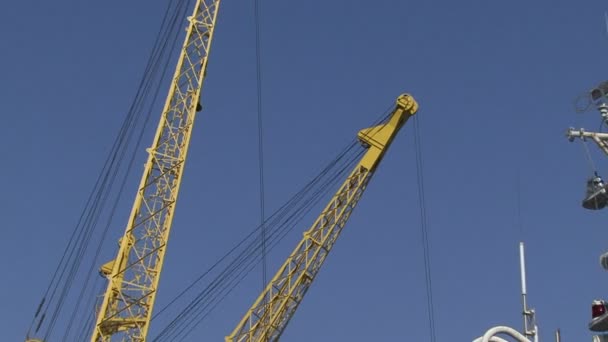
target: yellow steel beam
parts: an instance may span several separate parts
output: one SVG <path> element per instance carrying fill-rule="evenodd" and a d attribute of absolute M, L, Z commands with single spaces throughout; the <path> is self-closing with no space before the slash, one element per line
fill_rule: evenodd
<path fill-rule="evenodd" d="M 186 36 L 152 145 L 147 151 L 149 154 L 124 235 L 121 239 L 117 257 L 103 266 L 102 271 L 108 279 L 108 285 L 101 305 L 97 313 L 96 323 L 90 341 L 145 341 L 150 323 L 180 185 L 196 112 L 198 107 L 219 7 L 221 0 L 197 0 L 193 14 L 189 19 Z"/>
<path fill-rule="evenodd" d="M 403 94 L 397 100 L 396 107 L 386 123 L 362 130 L 358 134 L 359 140 L 368 150 L 312 226 L 304 234 L 303 238 L 231 334 L 225 338 L 226 342 L 262 342 L 278 340 L 313 281 L 362 195 L 377 166 L 400 128 L 418 110 L 418 105 L 411 95 Z"/>

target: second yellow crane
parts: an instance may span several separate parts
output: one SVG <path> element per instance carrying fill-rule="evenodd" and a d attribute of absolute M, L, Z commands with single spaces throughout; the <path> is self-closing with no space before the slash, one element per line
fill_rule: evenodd
<path fill-rule="evenodd" d="M 400 129 L 409 118 L 417 112 L 418 104 L 409 94 L 403 94 L 397 99 L 395 108 L 386 123 L 362 130 L 358 134 L 359 140 L 368 150 L 313 224 L 305 233 L 302 239 L 230 335 L 225 338 L 226 342 L 265 342 L 278 340 L 301 302 L 343 229 L 353 210 L 356 206 L 387 149 Z"/>

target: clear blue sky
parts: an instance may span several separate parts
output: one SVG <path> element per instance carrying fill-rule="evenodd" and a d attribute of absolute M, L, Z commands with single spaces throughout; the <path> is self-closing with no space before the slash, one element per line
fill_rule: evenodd
<path fill-rule="evenodd" d="M 608 46 L 603 17 L 608 6 L 600 1 L 398 1 L 394 0 L 309 2 L 264 0 L 262 4 L 262 44 L 267 212 L 273 211 L 304 184 L 356 134 L 406 90 L 419 100 L 436 319 L 437 341 L 470 341 L 497 323 L 521 327 L 517 241 L 527 241 L 530 302 L 537 310 L 542 335 L 549 341 L 554 329 L 561 327 L 564 341 L 589 341 L 590 301 L 607 293 L 608 275 L 598 265 L 598 256 L 607 249 L 606 212 L 588 212 L 579 207 L 589 169 L 580 144 L 568 143 L 563 132 L 574 124 L 596 129 L 599 123 L 597 113 L 575 114 L 572 101 L 581 93 L 608 77 L 604 70 Z M 4 341 L 21 341 L 131 100 L 168 0 L 85 2 L 61 0 L 5 2 L 0 13 L 0 96 L 2 112 L 0 143 L 3 147 L 1 212 L 2 222 L 0 325 Z M 338 243 L 283 337 L 285 341 L 429 341 L 412 125 L 408 123 L 394 143 Z M 161 306 L 259 222 L 253 1 L 223 1 L 203 96 L 204 110 L 196 124 L 158 298 Z M 189 341 L 220 341 L 231 331 L 261 290 L 260 272 L 250 277 L 190 336 Z M 111 242 L 104 248 L 104 260 L 112 257 L 137 185 L 138 171 L 129 186 L 127 198 L 111 230 Z M 273 273 L 302 235 L 295 231 L 270 256 L 269 269 Z M 606 159 L 593 151 L 598 168 L 607 176 Z M 517 218 L 518 190 L 521 196 L 521 227 Z M 142 148 L 136 165 L 142 165 L 145 155 Z M 309 216 L 301 231 L 312 222 Z"/>

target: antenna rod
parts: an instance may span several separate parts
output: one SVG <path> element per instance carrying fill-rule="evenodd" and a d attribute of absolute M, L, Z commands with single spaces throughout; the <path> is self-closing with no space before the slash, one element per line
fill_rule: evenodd
<path fill-rule="evenodd" d="M 531 339 L 536 342 L 538 341 L 538 329 L 535 318 L 535 313 L 533 309 L 528 308 L 527 301 L 526 277 L 525 262 L 524 243 L 520 241 L 520 260 L 521 282 L 522 303 L 523 309 L 522 313 L 524 322 L 524 329 L 523 333 L 526 337 Z"/>
<path fill-rule="evenodd" d="M 555 335 L 555 341 L 557 342 L 561 342 L 561 336 L 560 329 L 557 329 Z"/>
<path fill-rule="evenodd" d="M 527 317 L 528 311 L 526 296 L 527 292 L 526 287 L 526 279 L 525 264 L 524 243 L 520 242 L 519 246 L 520 256 L 520 261 L 521 283 L 521 291 L 522 297 L 523 313 L 524 329 L 523 331 L 526 336 L 528 336 L 528 321 Z"/>

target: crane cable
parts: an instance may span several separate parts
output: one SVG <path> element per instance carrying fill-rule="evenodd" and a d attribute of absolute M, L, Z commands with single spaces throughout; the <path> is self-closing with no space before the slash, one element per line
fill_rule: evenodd
<path fill-rule="evenodd" d="M 261 8 L 260 10 L 259 0 L 254 0 L 255 43 L 256 69 L 257 110 L 258 124 L 258 140 L 259 174 L 260 217 L 262 248 L 262 289 L 264 289 L 267 283 L 266 236 L 267 230 L 264 224 L 265 216 L 265 197 L 264 174 L 264 153 L 263 136 L 264 138 L 263 127 L 262 98 L 262 81 L 261 58 L 261 43 L 260 18 Z"/>
<path fill-rule="evenodd" d="M 427 307 L 430 341 L 432 342 L 436 342 L 436 338 L 433 297 L 429 240 L 428 227 L 428 223 L 426 211 L 426 206 L 424 186 L 422 151 L 419 122 L 418 116 L 414 116 L 414 135 L 415 147 L 418 195 L 420 211 L 421 227 L 425 275 L 425 283 L 427 299 Z"/>
<path fill-rule="evenodd" d="M 43 324 L 48 313 L 51 317 L 46 328 L 45 339 L 49 339 L 55 324 L 61 313 L 83 260 L 98 222 L 115 183 L 121 165 L 133 137 L 133 130 L 141 121 L 144 103 L 150 92 L 155 75 L 155 70 L 159 64 L 159 50 L 163 29 L 161 27 L 157 40 L 135 98 L 129 110 L 90 194 L 83 210 L 68 240 L 66 247 L 49 283 L 30 325 L 27 335 L 29 336 L 33 329 L 36 334 Z M 102 236 L 99 243 L 102 244 L 115 209 L 114 207 Z M 132 152 L 130 166 L 134 162 L 134 155 L 141 141 L 141 133 L 135 148 Z M 76 311 L 81 302 L 86 286 L 81 288 L 81 293 L 76 303 Z M 123 185 L 116 196 L 116 203 L 121 198 Z M 149 121 L 150 111 L 144 121 L 143 126 Z M 87 285 L 92 272 L 89 272 L 86 283 Z M 179 0 L 181 5 L 190 0 Z M 96 252 L 95 260 L 99 253 L 99 244 Z M 125 179 L 131 166 L 124 175 Z M 169 11 L 170 3 L 166 15 Z"/>
<path fill-rule="evenodd" d="M 256 240 L 250 242 L 216 278 L 192 300 L 187 305 L 154 339 L 155 342 L 166 341 L 178 341 L 178 337 L 184 338 L 210 314 L 213 310 L 251 271 L 261 261 L 259 256 L 262 242 L 257 240 L 262 235 L 257 235 Z M 353 151 L 358 142 L 355 137 L 351 142 L 323 171 L 266 220 L 265 225 L 270 232 L 266 237 L 271 250 L 287 235 L 318 202 L 330 192 L 333 188 L 352 168 L 354 163 L 358 162 L 365 150 Z M 259 230 L 262 226 L 258 227 L 248 235 L 217 262 L 180 293 L 154 316 L 153 320 L 164 312 L 188 292 L 222 262 L 226 259 Z M 385 110 L 381 117 L 374 122 L 373 126 L 385 121 L 392 106 Z M 330 174 L 330 170 L 338 167 L 339 170 Z M 305 199 L 305 194 L 312 192 L 314 193 Z M 291 214 L 284 221 L 280 222 L 287 214 Z M 305 201 L 294 210 L 295 205 L 301 202 Z M 323 177 L 328 178 L 321 183 Z M 345 158 L 349 152 L 351 156 Z"/>
<path fill-rule="evenodd" d="M 197 314 L 189 318 L 189 323 L 179 330 L 174 338 L 168 339 L 168 341 L 183 341 L 206 317 L 210 315 L 214 308 L 244 280 L 247 276 L 261 261 L 259 257 L 250 257 L 241 260 L 241 264 L 247 262 L 242 271 L 238 272 L 236 277 L 229 281 L 215 292 L 205 305 Z M 295 227 L 293 224 L 287 231 L 283 232 L 283 235 L 271 242 L 269 250 L 272 250 L 283 237 Z M 329 192 L 328 188 L 322 190 L 321 196 L 317 196 L 317 200 L 312 205 L 316 204 L 321 197 Z M 313 206 L 309 206 L 304 212 L 305 215 L 311 210 Z M 350 170 L 350 167 L 346 167 L 341 171 L 346 171 Z M 298 223 L 303 218 L 302 216 L 295 222 Z M 334 179 L 339 181 L 341 177 L 337 177 Z"/>
<path fill-rule="evenodd" d="M 92 287 L 85 297 L 86 285 L 93 276 L 95 267 L 98 263 L 98 258 L 100 254 L 102 246 L 118 206 L 120 201 L 114 201 L 101 239 L 101 243 L 99 243 L 94 255 L 94 260 L 89 270 L 85 284 L 80 293 L 77 303 L 81 303 L 83 297 L 88 298 L 87 305 L 78 305 L 73 311 L 63 341 L 68 340 L 68 335 L 71 329 L 71 324 L 76 321 L 75 318 L 79 311 L 83 309 L 89 311 L 96 299 Z M 161 49 L 166 52 L 175 50 L 177 39 L 179 32 L 179 19 L 183 17 L 188 7 L 184 5 L 184 1 L 175 13 L 171 26 L 173 32 L 168 32 L 166 40 L 164 41 Z M 139 150 L 138 148 L 141 144 L 146 127 L 151 117 L 152 108 L 149 108 L 143 126 L 138 135 L 137 142 L 132 155 L 129 161 L 125 174 L 128 175 L 132 169 L 135 159 L 135 152 Z M 149 105 L 156 103 L 161 87 L 160 85 L 167 74 L 170 60 L 167 56 L 160 74 L 160 80 L 157 85 Z M 119 193 L 122 194 L 126 186 L 128 178 L 124 176 L 119 188 Z M 156 64 L 153 72 L 156 73 L 160 65 L 160 60 Z M 167 50 L 167 41 L 172 41 L 171 47 Z M 98 282 L 103 283 L 103 278 L 97 277 Z"/>
<path fill-rule="evenodd" d="M 597 176 L 597 169 L 592 157 L 590 151 L 588 147 L 586 138 L 584 136 L 581 140 L 584 152 L 588 162 L 590 168 L 592 173 Z"/>
<path fill-rule="evenodd" d="M 139 149 L 145 132 L 145 128 L 150 120 L 153 110 L 153 106 L 157 101 L 159 93 L 161 89 L 161 85 L 168 75 L 171 51 L 176 51 L 177 43 L 181 25 L 181 20 L 186 14 L 189 7 L 190 0 L 181 0 L 172 11 L 173 15 L 169 18 L 168 14 L 171 13 L 168 8 L 165 14 L 157 42 L 153 50 L 151 59 L 148 65 L 147 74 L 153 75 L 148 80 L 145 95 L 140 97 L 138 102 L 141 109 L 145 105 L 145 99 L 152 97 L 149 102 L 145 121 L 139 133 L 136 145 L 133 151 L 124 177 L 120 186 L 120 194 L 122 194 L 127 183 L 127 179 L 126 175 L 130 174 L 132 168 L 135 160 L 135 154 Z M 119 202 L 115 200 L 102 237 L 102 243 L 106 235 L 111 223 Z M 93 276 L 93 272 L 97 264 L 102 244 L 100 243 L 97 248 L 93 262 L 89 270 L 87 281 Z M 92 307 L 95 300 L 93 289 L 91 287 L 88 304 L 82 307 L 86 312 Z M 158 77 L 153 95 L 150 95 L 154 77 Z M 77 314 L 78 308 L 72 312 L 72 318 Z M 105 283 L 101 278 L 98 278 L 98 282 Z M 84 321 L 83 327 L 87 323 L 93 323 Z M 164 26 L 165 22 L 168 22 L 168 26 Z M 96 317 L 90 316 L 92 321 Z M 67 330 L 66 335 L 70 332 Z"/>
<path fill-rule="evenodd" d="M 214 279 L 192 300 L 186 306 L 159 334 L 153 341 L 175 341 L 178 335 L 191 332 L 214 308 L 213 303 L 222 299 L 251 272 L 251 270 L 261 262 L 262 243 L 259 234 L 253 234 L 261 229 L 261 225 L 238 244 L 242 245 L 250 237 L 255 236 L 254 240 L 249 242 L 218 276 Z M 342 164 L 341 170 L 332 174 L 327 173 L 327 168 L 301 191 L 294 195 L 291 200 L 269 217 L 264 224 L 269 231 L 266 237 L 267 251 L 272 250 L 288 233 L 294 229 L 297 225 L 322 197 L 329 192 L 352 163 L 348 161 Z M 220 261 L 224 260 L 229 255 L 225 255 Z M 227 254 L 231 254 L 236 248 L 234 248 Z M 210 270 L 207 270 L 203 276 L 208 274 Z M 356 159 L 356 155 L 348 159 Z M 338 164 L 332 163 L 334 168 Z M 183 296 L 184 291 L 178 295 Z M 159 314 L 166 309 L 164 307 Z M 220 263 L 216 262 L 213 267 Z M 196 282 L 203 278 L 199 277 Z M 175 302 L 176 298 L 171 303 Z"/>

